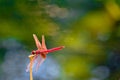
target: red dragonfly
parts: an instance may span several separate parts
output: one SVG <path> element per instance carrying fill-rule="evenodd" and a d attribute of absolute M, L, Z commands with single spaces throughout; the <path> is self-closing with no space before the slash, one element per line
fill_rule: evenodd
<path fill-rule="evenodd" d="M 62 50 L 60 49 L 64 48 L 64 46 L 54 47 L 56 48 L 47 49 L 45 42 L 45 39 L 43 34 L 42 37 L 42 45 L 35 34 L 33 34 L 33 37 L 35 41 L 36 45 L 38 49 L 37 50 L 33 50 L 31 53 L 32 56 L 34 56 L 32 60 L 33 61 L 30 61 L 29 65 L 27 67 L 26 71 L 29 71 L 31 63 L 32 64 L 33 63 L 34 64 L 36 60 L 36 71 L 42 63 L 43 63 L 46 58 L 46 56 L 49 52 L 53 52 L 58 50 Z"/>

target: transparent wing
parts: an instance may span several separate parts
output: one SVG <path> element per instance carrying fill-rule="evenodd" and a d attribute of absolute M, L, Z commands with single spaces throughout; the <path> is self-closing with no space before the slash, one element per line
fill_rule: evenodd
<path fill-rule="evenodd" d="M 35 69 L 37 69 L 34 71 L 37 71 L 46 58 L 47 57 L 43 57 L 43 56 L 39 54 L 39 55 L 36 60 L 37 62 Z"/>
<path fill-rule="evenodd" d="M 39 69 L 40 66 L 44 61 L 46 59 L 46 57 L 44 57 L 41 55 L 40 54 L 36 55 L 31 62 L 28 65 L 26 70 L 27 73 L 30 70 L 30 67 L 32 66 L 33 71 L 37 71 Z M 31 65 L 32 64 L 32 65 Z"/>
<path fill-rule="evenodd" d="M 31 66 L 34 67 L 33 66 L 33 65 L 36 59 L 37 59 L 38 55 L 36 55 L 30 62 L 27 66 L 26 72 L 28 72 L 29 71 Z M 32 65 L 31 65 L 31 64 L 32 64 Z"/>
<path fill-rule="evenodd" d="M 36 35 L 34 33 L 33 36 L 37 47 L 40 51 L 41 48 L 41 44 Z"/>

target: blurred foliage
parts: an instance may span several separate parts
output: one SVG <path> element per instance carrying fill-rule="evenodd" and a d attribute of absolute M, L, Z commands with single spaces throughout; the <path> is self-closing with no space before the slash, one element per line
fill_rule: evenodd
<path fill-rule="evenodd" d="M 62 68 L 60 80 L 114 80 L 118 80 L 120 77 L 119 78 L 120 72 L 120 38 L 120 0 L 0 0 L 0 36 L 1 42 L 5 40 L 10 38 L 14 38 L 16 39 L 25 45 L 26 45 L 28 50 L 32 50 L 35 48 L 34 41 L 31 34 L 35 33 L 40 38 L 43 33 L 46 37 L 46 42 L 48 46 L 48 48 L 51 47 L 61 45 L 65 45 L 66 47 L 65 49 L 61 51 L 56 54 L 50 54 L 50 56 L 54 56 L 56 60 L 58 60 Z M 102 79 L 92 74 L 92 71 L 99 66 L 105 66 L 110 70 L 109 75 L 109 76 Z M 4 61 L 5 49 L 0 46 L 0 62 Z M 117 58 L 115 57 L 118 56 Z"/>

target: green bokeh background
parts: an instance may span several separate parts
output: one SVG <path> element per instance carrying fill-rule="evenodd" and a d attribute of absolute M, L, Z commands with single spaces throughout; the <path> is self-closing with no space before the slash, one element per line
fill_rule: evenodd
<path fill-rule="evenodd" d="M 5 40 L 12 38 L 16 40 L 23 45 L 26 46 L 25 50 L 31 51 L 36 48 L 32 35 L 33 33 L 36 34 L 41 40 L 41 35 L 45 35 L 46 41 L 48 48 L 55 47 L 55 46 L 64 45 L 65 49 L 62 50 L 49 55 L 47 56 L 51 56 L 57 60 L 61 68 L 60 78 L 57 79 L 60 80 L 119 80 L 120 76 L 120 1 L 118 0 L 0 0 L 0 39 L 1 43 Z M 101 66 L 106 66 L 109 70 L 109 74 L 106 78 L 102 79 L 100 79 L 94 75 L 93 76 L 92 72 L 95 68 Z M 0 47 L 0 63 L 2 64 L 4 61 L 4 56 L 7 52 L 4 48 Z M 20 64 L 23 65 L 25 64 Z"/>

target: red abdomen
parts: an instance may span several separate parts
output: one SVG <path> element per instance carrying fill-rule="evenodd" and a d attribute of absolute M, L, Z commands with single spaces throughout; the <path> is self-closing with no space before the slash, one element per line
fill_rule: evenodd
<path fill-rule="evenodd" d="M 47 52 L 53 52 L 58 50 L 62 50 L 61 49 L 65 47 L 63 46 L 59 46 L 61 47 L 51 48 L 53 49 L 48 49 Z"/>
<path fill-rule="evenodd" d="M 50 52 L 55 52 L 53 51 L 61 50 L 61 49 L 65 47 L 63 46 L 59 46 L 61 47 L 57 47 L 50 49 L 44 51 L 43 49 L 43 51 L 39 50 L 36 50 L 36 54 L 46 53 L 44 54 L 46 54 Z"/>

